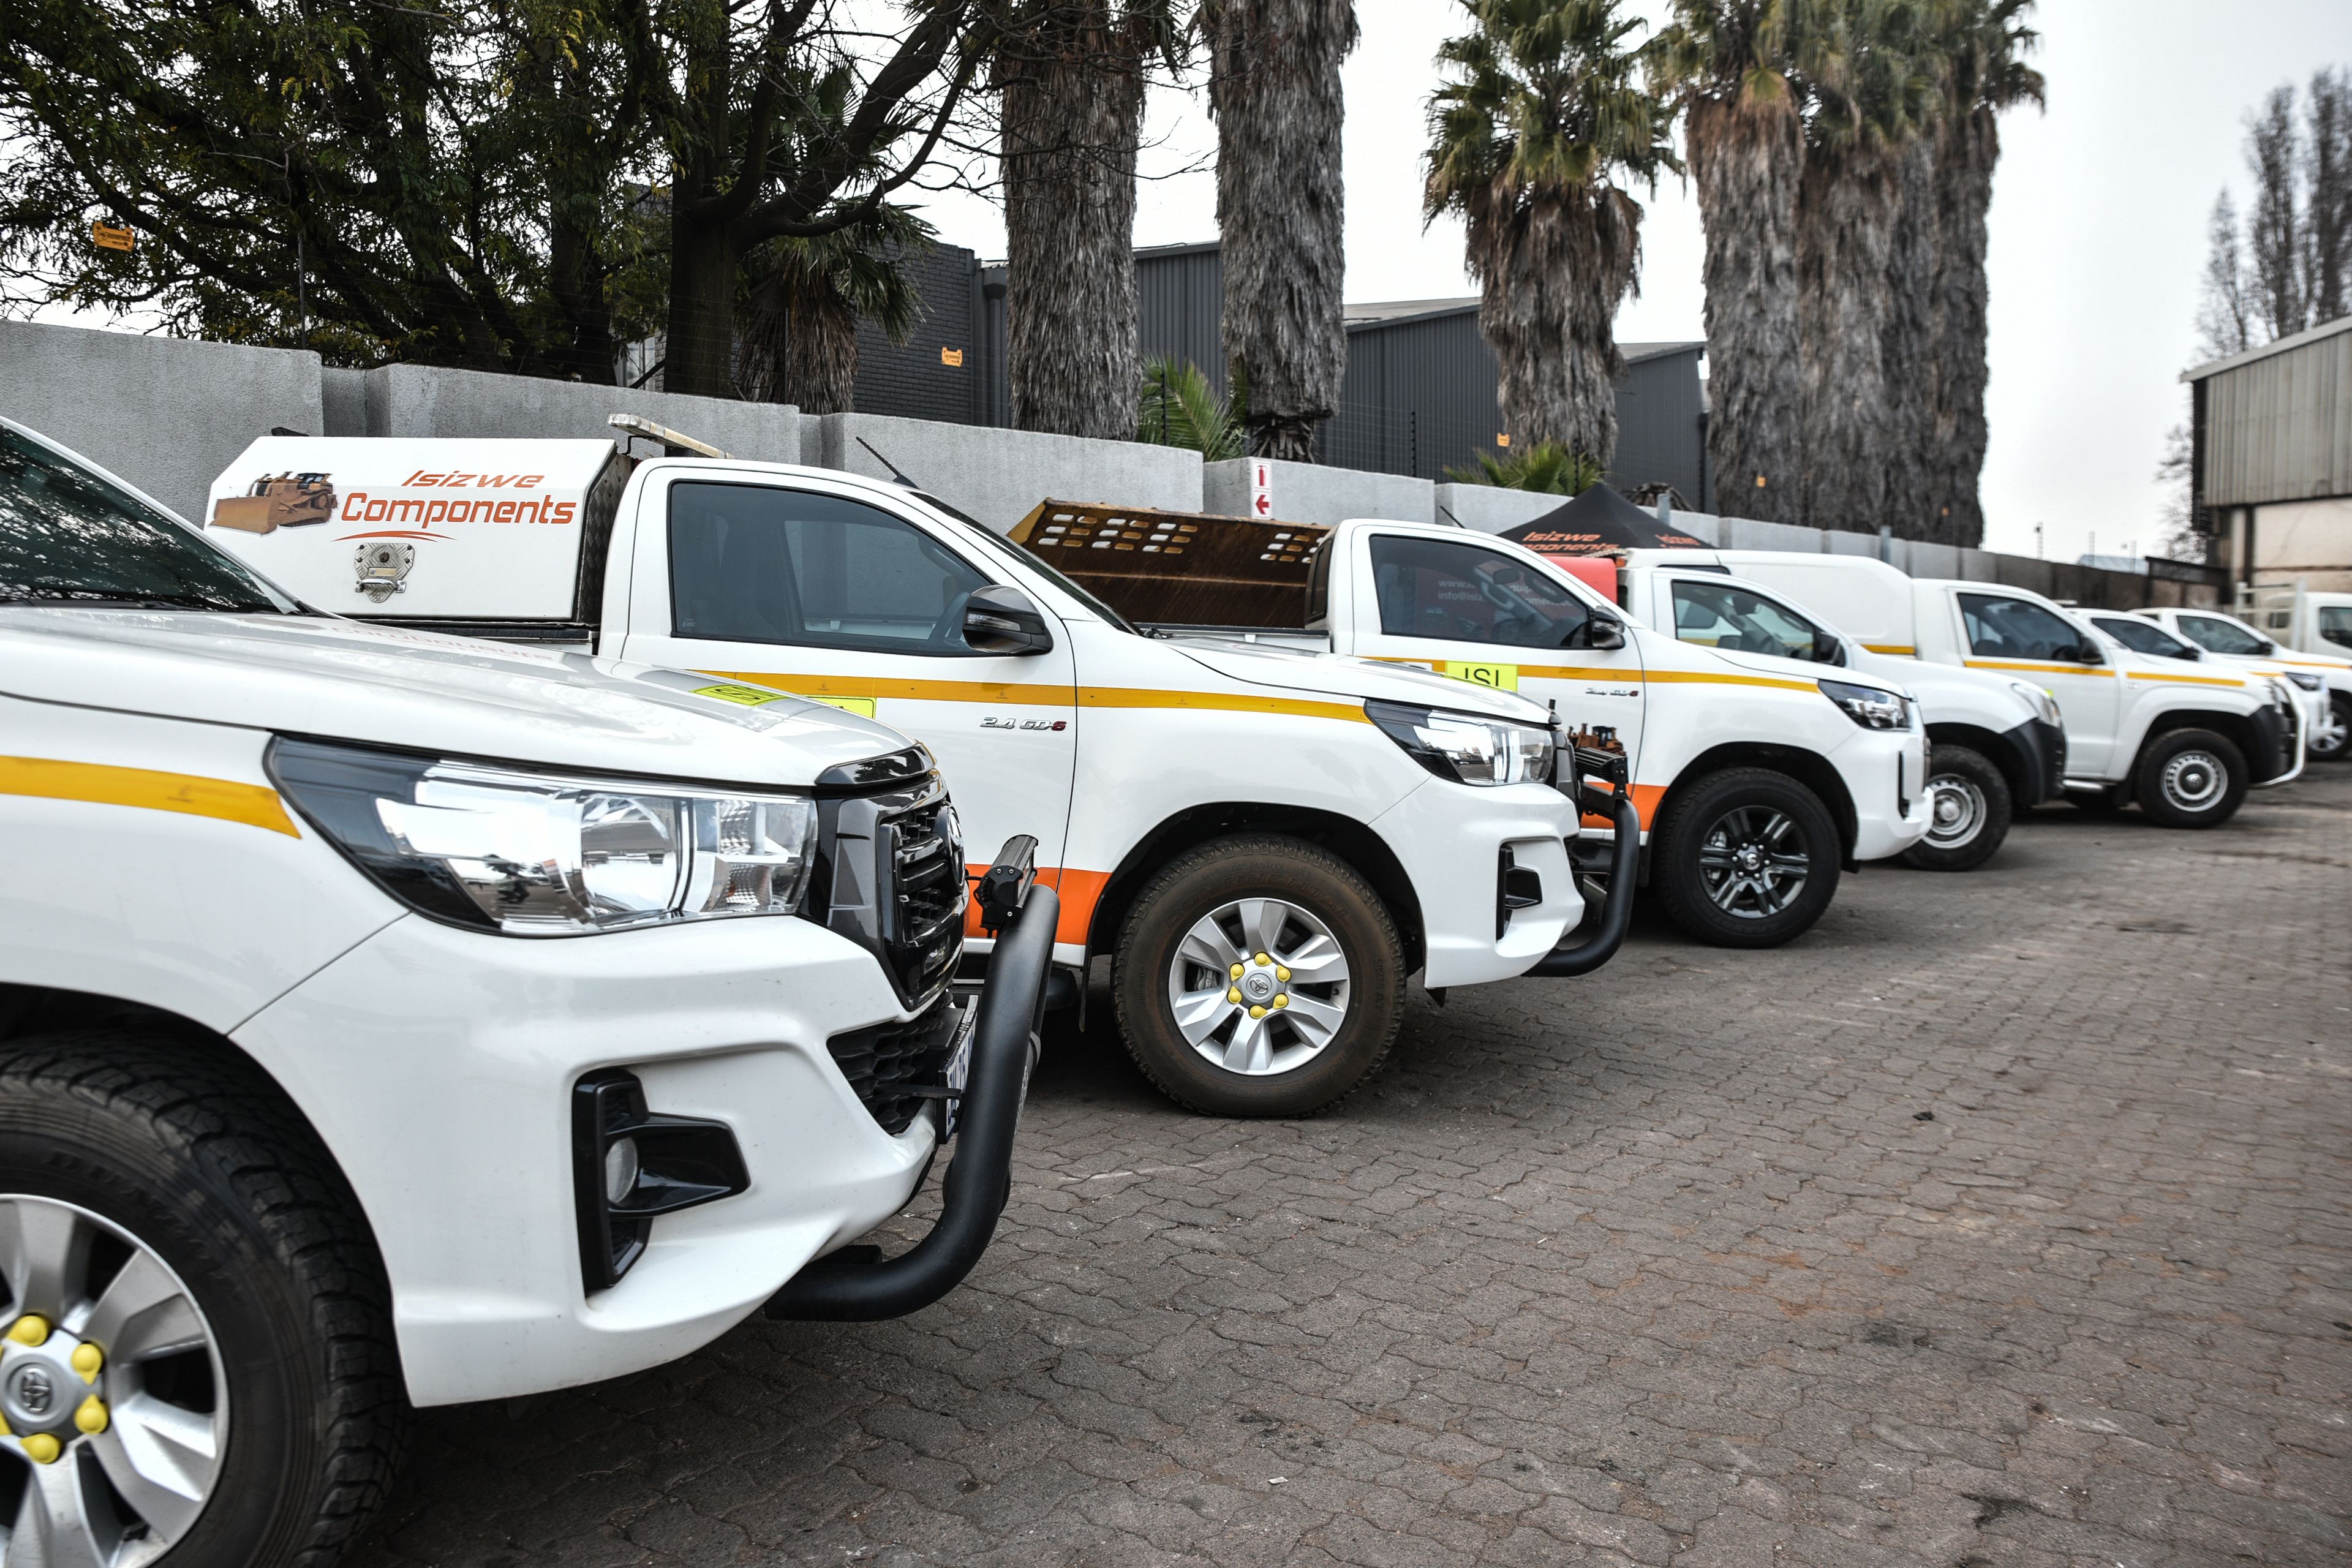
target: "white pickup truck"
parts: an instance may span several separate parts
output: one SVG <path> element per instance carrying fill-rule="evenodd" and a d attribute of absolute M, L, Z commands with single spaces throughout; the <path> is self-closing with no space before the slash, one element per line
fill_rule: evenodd
<path fill-rule="evenodd" d="M 2336 761 L 2352 754 L 2352 658 L 2285 647 L 2238 617 L 2217 610 L 2161 606 L 2132 612 L 2196 647 L 2218 663 L 2242 668 L 2277 668 L 2306 696 L 2306 749 L 2315 760 Z"/>
<path fill-rule="evenodd" d="M 2214 827 L 2235 815 L 2248 789 L 2290 782 L 2304 767 L 2303 723 L 2294 689 L 2272 672 L 2221 670 L 2196 662 L 2142 654 L 2114 642 L 2066 607 L 2026 589 L 1963 580 L 1916 579 L 1868 556 L 1722 550 L 1689 552 L 1690 559 L 1720 564 L 1813 608 L 1874 653 L 2005 675 L 2042 686 L 2055 699 L 2065 726 L 2065 784 L 2070 799 L 2092 809 L 2132 804 L 2167 826 Z"/>
<path fill-rule="evenodd" d="M 2062 795 L 2066 741 L 2057 705 L 2045 688 L 2001 674 L 1963 668 L 1871 650 L 1790 597 L 1736 573 L 1713 552 L 1634 550 L 1626 553 L 1618 574 L 1618 601 L 1650 625 L 1684 641 L 1716 648 L 1773 651 L 1793 659 L 1856 670 L 1902 684 L 1918 702 L 1930 746 L 1927 788 L 1932 820 L 1925 837 L 1903 856 L 1906 862 L 1927 869 L 1959 871 L 1980 866 L 2000 848 L 2015 814 Z"/>
<path fill-rule="evenodd" d="M 1696 647 L 1662 635 L 1626 616 L 1559 562 L 1503 540 L 1453 528 L 1356 519 L 1329 531 L 1268 528 L 1264 557 L 1292 551 L 1300 558 L 1298 592 L 1188 573 L 1185 562 L 1148 568 L 1139 556 L 1102 563 L 1100 510 L 1046 506 L 1014 531 L 1039 557 L 1097 574 L 1106 591 L 1203 613 L 1225 605 L 1256 608 L 1265 626 L 1189 626 L 1172 619 L 1160 627 L 1217 659 L 1277 661 L 1286 647 L 1389 665 L 1414 665 L 1547 703 L 1587 734 L 1601 729 L 1630 764 L 1631 796 L 1648 850 L 1643 874 L 1671 918 L 1692 936 L 1725 946 L 1777 946 L 1808 929 L 1830 903 L 1842 868 L 1904 853 L 1928 827 L 1924 734 L 1899 683 L 1767 653 Z M 1203 518 L 1202 534 L 1249 525 Z M 1264 577 L 1279 578 L 1281 563 L 1267 561 Z"/>
<path fill-rule="evenodd" d="M 874 716 L 926 744 L 946 772 L 974 843 L 1033 836 L 1040 879 L 1062 896 L 1056 961 L 1081 982 L 1090 956 L 1109 953 L 1120 1032 L 1142 1071 L 1178 1102 L 1221 1114 L 1302 1114 L 1337 1102 L 1377 1068 L 1399 1029 L 1410 974 L 1434 990 L 1539 973 L 1579 973 L 1613 952 L 1622 922 L 1574 948 L 1559 946 L 1586 912 L 1569 859 L 1580 811 L 1551 782 L 1557 733 L 1542 705 L 1406 669 L 1146 637 L 1050 566 L 924 494 L 846 473 L 720 458 L 656 457 L 630 468 L 608 442 L 302 438 L 261 438 L 215 482 L 210 534 L 304 596 L 364 614 L 700 672 L 750 711 L 795 692 Z"/>
<path fill-rule="evenodd" d="M 409 1406 L 496 1400 L 611 1378 L 685 1355 L 758 1310 L 793 1319 L 893 1317 L 934 1300 L 971 1269 L 1001 1213 L 1050 960 L 1055 895 L 1024 884 L 1018 848 L 983 884 L 1001 941 L 977 1002 L 954 994 L 967 894 L 953 809 L 927 753 L 876 722 L 789 698 L 749 706 L 679 671 L 353 624 L 306 607 L 132 489 L 15 425 L 0 428 L 0 1561 L 59 1568 L 325 1563 L 383 1497 Z M 957 1142 L 940 1219 L 921 1243 L 885 1262 L 855 1241 L 908 1203 L 950 1130 Z"/>

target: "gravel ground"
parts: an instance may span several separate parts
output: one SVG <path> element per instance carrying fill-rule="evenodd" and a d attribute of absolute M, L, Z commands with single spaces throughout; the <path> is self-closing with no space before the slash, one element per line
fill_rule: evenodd
<path fill-rule="evenodd" d="M 1443 1008 L 1418 995 L 1387 1072 L 1337 1111 L 1310 1122 L 1241 1123 L 1184 1115 L 1145 1087 L 1106 1027 L 1056 1033 L 1034 1089 L 1011 1211 L 971 1282 L 912 1320 L 865 1327 L 749 1323 L 675 1366 L 564 1395 L 425 1413 L 415 1464 L 357 1564 L 2337 1564 L 2352 1553 L 2352 765 L 2259 795 L 2223 830 L 2190 835 L 2052 807 L 2021 823 L 1988 868 L 1958 878 L 1878 868 L 1847 880 L 1816 931 L 1770 953 L 1709 950 L 1650 921 L 1598 976 L 1457 990 Z"/>

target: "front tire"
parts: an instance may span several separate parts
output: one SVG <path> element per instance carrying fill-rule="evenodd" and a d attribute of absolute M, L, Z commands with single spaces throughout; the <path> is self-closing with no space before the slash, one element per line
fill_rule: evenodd
<path fill-rule="evenodd" d="M 1706 776 L 1677 794 L 1653 833 L 1652 883 L 1668 916 L 1685 933 L 1719 947 L 1762 948 L 1780 945 L 1811 928 L 1832 901 L 1839 877 L 1842 848 L 1834 824 L 1817 796 L 1796 779 L 1766 769 L 1737 768 Z"/>
<path fill-rule="evenodd" d="M 2179 729 L 2157 735 L 2145 745 L 2134 772 L 2135 796 L 2145 815 L 2168 826 L 2189 829 L 2212 828 L 2229 820 L 2240 807 L 2249 788 L 2249 771 L 2242 752 L 2228 738 L 2205 729 Z"/>
<path fill-rule="evenodd" d="M 1126 919 L 1116 958 L 1114 989 L 1121 1037 L 1141 1072 L 1168 1097 L 1193 1110 L 1230 1116 L 1305 1116 L 1330 1107 L 1374 1074 L 1395 1039 L 1404 1007 L 1405 959 L 1400 934 L 1377 894 L 1352 868 L 1314 845 L 1282 837 L 1246 837 L 1213 840 L 1178 858 L 1151 879 Z"/>
<path fill-rule="evenodd" d="M 407 1420 L 380 1258 L 344 1183 L 307 1124 L 249 1067 L 214 1060 L 161 1033 L 105 1027 L 25 1039 L 0 1046 L 0 1279 L 9 1298 L 0 1322 L 16 1326 L 0 1364 L 0 1392 L 14 1436 L 0 1440 L 1 1489 L 22 1479 L 7 1558 L 126 1568 L 163 1559 L 170 1568 L 281 1568 L 331 1561 L 380 1504 L 403 1448 Z M 26 1392 L 46 1386 L 48 1415 L 28 1423 Z"/>
<path fill-rule="evenodd" d="M 2311 759 L 2324 761 L 2341 761 L 2352 754 L 2352 696 L 2332 690 L 2329 694 L 2329 728 L 2317 731 L 2306 738 L 2306 753 Z"/>
<path fill-rule="evenodd" d="M 1962 745 L 1939 742 L 1933 749 L 1927 788 L 1930 805 L 1930 825 L 1927 837 L 1902 856 L 1913 867 L 1941 871 L 1966 871 L 1984 863 L 2001 847 L 2012 818 L 2013 800 L 2005 777 L 1990 761 L 1977 751 Z"/>

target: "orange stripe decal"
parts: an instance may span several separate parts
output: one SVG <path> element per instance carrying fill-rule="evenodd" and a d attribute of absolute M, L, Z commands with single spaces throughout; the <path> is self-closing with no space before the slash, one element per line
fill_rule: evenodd
<path fill-rule="evenodd" d="M 2111 678 L 2116 673 L 2110 668 L 2050 662 L 1980 659 L 1964 660 L 1967 668 Z"/>
<path fill-rule="evenodd" d="M 1632 793 L 1641 827 L 1645 832 L 1651 827 L 1657 807 L 1666 791 L 1666 785 L 1634 784 Z M 1604 829 L 1613 827 L 1613 820 L 1609 817 L 1587 814 L 1580 818 L 1584 826 Z"/>
<path fill-rule="evenodd" d="M 268 786 L 198 775 L 54 759 L 0 756 L 0 794 L 174 812 L 242 824 L 297 837 L 302 837 L 275 791 Z"/>
<path fill-rule="evenodd" d="M 1110 873 L 1070 868 L 1040 868 L 1037 871 L 1038 884 L 1055 888 L 1063 899 L 1055 934 L 1056 943 L 1083 945 L 1087 941 L 1093 912 L 1108 880 Z M 983 936 L 979 921 L 980 911 L 976 902 L 967 907 L 966 937 Z M 968 875 L 975 879 L 990 868 L 986 864 L 968 864 Z"/>

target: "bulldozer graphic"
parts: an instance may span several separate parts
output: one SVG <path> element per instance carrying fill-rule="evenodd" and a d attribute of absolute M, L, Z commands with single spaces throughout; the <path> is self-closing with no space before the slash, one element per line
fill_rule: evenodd
<path fill-rule="evenodd" d="M 224 499 L 215 503 L 211 525 L 265 535 L 281 527 L 302 526 L 327 521 L 333 514 L 338 501 L 330 475 L 322 472 L 286 472 L 256 480 L 247 495 Z"/>

